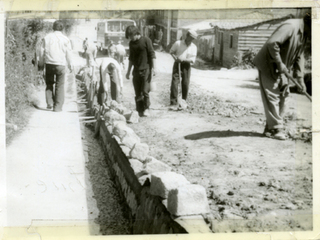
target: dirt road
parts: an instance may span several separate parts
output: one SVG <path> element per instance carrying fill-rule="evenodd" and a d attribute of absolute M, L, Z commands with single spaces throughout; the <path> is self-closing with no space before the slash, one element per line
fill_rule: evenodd
<path fill-rule="evenodd" d="M 151 93 L 151 116 L 147 118 L 140 118 L 140 123 L 130 125 L 144 141 L 149 144 L 151 155 L 171 166 L 175 172 L 182 173 L 192 183 L 203 185 L 207 190 L 211 213 L 212 231 L 217 232 L 224 232 L 308 230 L 312 229 L 312 147 L 310 134 L 301 132 L 311 130 L 311 104 L 303 95 L 291 94 L 288 103 L 286 122 L 291 138 L 285 142 L 262 137 L 265 121 L 258 83 L 256 79 L 257 73 L 253 70 L 241 71 L 237 70 L 227 71 L 208 71 L 192 69 L 191 86 L 188 100 L 189 108 L 184 111 L 168 111 L 170 89 L 172 60 L 169 54 L 157 52 L 157 63 L 159 70 L 157 75 L 153 80 L 157 86 L 157 90 Z M 128 107 L 135 109 L 132 81 L 124 80 L 124 92 L 123 103 Z"/>

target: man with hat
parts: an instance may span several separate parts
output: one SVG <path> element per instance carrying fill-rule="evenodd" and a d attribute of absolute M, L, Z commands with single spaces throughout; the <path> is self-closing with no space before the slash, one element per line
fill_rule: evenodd
<path fill-rule="evenodd" d="M 170 105 L 178 105 L 178 86 L 180 82 L 180 74 L 182 79 L 181 83 L 182 93 L 182 99 L 187 101 L 191 71 L 191 65 L 195 63 L 197 52 L 197 46 L 192 41 L 197 38 L 197 34 L 194 30 L 189 30 L 186 35 L 185 40 L 179 40 L 174 43 L 170 50 L 170 54 L 171 54 L 175 61 L 173 66 L 172 77 L 171 89 L 170 98 Z"/>

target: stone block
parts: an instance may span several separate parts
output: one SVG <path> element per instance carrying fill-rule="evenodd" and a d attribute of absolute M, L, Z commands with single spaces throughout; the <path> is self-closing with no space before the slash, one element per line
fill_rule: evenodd
<path fill-rule="evenodd" d="M 107 122 L 105 122 L 105 126 L 106 126 L 109 133 L 112 134 L 112 125 L 111 125 Z"/>
<path fill-rule="evenodd" d="M 121 144 L 121 140 L 118 136 L 114 135 L 111 137 L 113 138 L 117 141 L 119 145 Z"/>
<path fill-rule="evenodd" d="M 138 123 L 139 121 L 139 115 L 137 111 L 133 111 L 130 113 L 125 115 L 126 118 L 128 123 Z"/>
<path fill-rule="evenodd" d="M 125 122 L 114 122 L 113 126 L 112 133 L 117 136 L 121 139 L 128 133 L 126 132 L 135 132 L 132 129 L 127 126 Z"/>
<path fill-rule="evenodd" d="M 145 170 L 143 169 L 143 165 L 139 160 L 135 159 L 129 159 L 130 164 L 132 168 L 133 169 L 135 174 L 138 178 L 146 174 Z"/>
<path fill-rule="evenodd" d="M 133 148 L 135 144 L 140 143 L 140 137 L 138 135 L 137 136 L 133 130 L 132 131 L 128 131 L 126 134 L 121 140 L 123 144 L 131 149 Z"/>
<path fill-rule="evenodd" d="M 182 175 L 174 172 L 156 172 L 151 175 L 151 179 L 150 194 L 159 196 L 163 198 L 167 198 L 168 196 L 169 191 L 176 188 L 181 185 L 190 184 L 188 180 Z"/>
<path fill-rule="evenodd" d="M 152 157 L 147 158 L 147 159 L 151 158 L 151 161 L 146 161 L 144 165 L 145 170 L 149 173 L 162 172 L 171 171 L 171 167 L 164 163 Z"/>
<path fill-rule="evenodd" d="M 124 145 L 121 145 L 121 148 L 124 154 L 128 157 L 130 156 L 130 150 L 132 150 L 128 147 Z"/>
<path fill-rule="evenodd" d="M 116 121 L 121 121 L 126 122 L 126 120 L 124 116 L 115 111 L 111 109 L 112 110 L 107 111 L 104 115 L 105 120 L 111 124 Z"/>
<path fill-rule="evenodd" d="M 176 216 L 191 215 L 209 213 L 209 207 L 206 194 L 206 190 L 203 186 L 194 184 L 185 184 L 171 189 L 168 194 L 168 211 L 172 214 Z"/>
<path fill-rule="evenodd" d="M 136 143 L 133 147 L 130 152 L 130 156 L 133 158 L 138 159 L 141 161 L 144 161 L 146 158 L 149 152 L 149 146 L 147 144 L 143 143 Z"/>
<path fill-rule="evenodd" d="M 188 233 L 210 233 L 212 232 L 201 215 L 194 215 L 192 216 L 185 216 L 174 219 L 177 223 L 181 225 Z"/>
<path fill-rule="evenodd" d="M 141 185 L 145 185 L 143 184 L 147 181 L 151 182 L 151 175 L 149 174 L 145 175 L 142 176 L 138 178 L 140 179 L 138 179 Z"/>

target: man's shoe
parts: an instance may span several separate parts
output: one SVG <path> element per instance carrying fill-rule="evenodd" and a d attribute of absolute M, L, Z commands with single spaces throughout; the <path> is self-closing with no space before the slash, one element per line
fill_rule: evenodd
<path fill-rule="evenodd" d="M 264 130 L 263 135 L 267 137 L 272 137 L 272 130 L 269 130 L 267 125 L 266 125 Z"/>
<path fill-rule="evenodd" d="M 273 135 L 273 138 L 279 140 L 286 140 L 287 138 L 285 132 L 281 129 L 276 129 Z"/>
<path fill-rule="evenodd" d="M 47 109 L 49 110 L 53 108 L 53 106 L 51 105 L 47 105 Z"/>
<path fill-rule="evenodd" d="M 150 113 L 148 109 L 147 108 L 144 112 L 143 110 L 142 117 L 149 117 L 150 115 Z"/>

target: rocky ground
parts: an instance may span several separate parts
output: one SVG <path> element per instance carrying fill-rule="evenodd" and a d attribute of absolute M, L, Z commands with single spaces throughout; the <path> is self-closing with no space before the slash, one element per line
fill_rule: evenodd
<path fill-rule="evenodd" d="M 206 189 L 211 211 L 208 216 L 211 222 L 211 227 L 214 232 L 282 231 L 302 231 L 312 229 L 312 165 L 311 110 L 311 104 L 300 96 L 293 94 L 289 100 L 286 118 L 287 131 L 290 138 L 286 141 L 282 141 L 266 138 L 262 135 L 265 122 L 260 96 L 258 82 L 253 79 L 233 79 L 229 80 L 217 78 L 210 72 L 193 69 L 193 74 L 188 102 L 189 106 L 187 110 L 177 111 L 169 110 L 169 93 L 171 77 L 169 64 L 165 70 L 167 55 L 157 53 L 157 60 L 162 68 L 153 80 L 156 84 L 157 90 L 151 94 L 151 116 L 147 118 L 140 118 L 139 123 L 130 125 L 144 142 L 150 146 L 150 155 L 170 165 L 175 172 L 183 174 L 192 183 L 203 185 Z M 123 102 L 127 107 L 135 108 L 132 82 L 125 80 Z M 306 112 L 302 112 L 302 106 L 309 106 Z"/>

